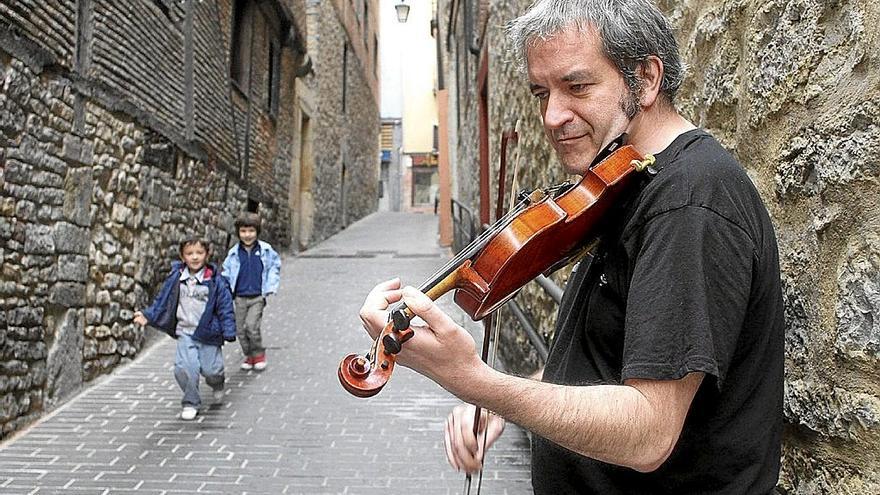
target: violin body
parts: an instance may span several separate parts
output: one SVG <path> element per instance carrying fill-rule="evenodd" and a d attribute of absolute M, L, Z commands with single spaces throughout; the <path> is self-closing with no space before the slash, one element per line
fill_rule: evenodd
<path fill-rule="evenodd" d="M 630 145 L 619 149 L 610 157 L 587 172 L 579 183 L 556 198 L 546 196 L 517 215 L 508 226 L 495 235 L 472 262 L 462 265 L 462 275 L 453 299 L 474 320 L 482 319 L 503 304 L 527 283 L 568 257 L 594 235 L 602 218 L 627 187 L 635 172 L 631 162 L 643 159 Z"/>
<path fill-rule="evenodd" d="M 540 190 L 533 192 L 523 206 L 500 220 L 435 274 L 434 278 L 422 286 L 421 290 L 434 301 L 449 291 L 455 291 L 454 300 L 473 320 L 481 320 L 509 299 L 529 281 L 571 257 L 588 241 L 598 235 L 603 217 L 633 182 L 637 170 L 643 170 L 653 159 L 644 160 L 631 146 L 622 146 L 589 169 L 578 183 L 557 195 Z M 408 326 L 413 313 L 405 306 L 391 311 L 392 321 L 388 322 L 366 355 L 350 354 L 343 359 L 338 370 L 339 381 L 347 391 L 358 397 L 369 397 L 378 393 L 390 377 L 394 367 L 396 355 L 405 341 L 412 337 L 414 331 Z"/>

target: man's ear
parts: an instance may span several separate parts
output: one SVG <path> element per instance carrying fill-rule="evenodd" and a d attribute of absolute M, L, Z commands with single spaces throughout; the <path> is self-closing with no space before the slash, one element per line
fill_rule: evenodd
<path fill-rule="evenodd" d="M 642 86 L 642 91 L 640 97 L 640 103 L 643 108 L 649 108 L 655 104 L 659 95 L 664 72 L 663 62 L 656 56 L 652 55 L 642 61 L 638 70 Z"/>

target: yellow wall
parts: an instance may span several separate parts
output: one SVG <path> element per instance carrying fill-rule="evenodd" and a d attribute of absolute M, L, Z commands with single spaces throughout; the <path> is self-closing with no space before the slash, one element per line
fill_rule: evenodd
<path fill-rule="evenodd" d="M 402 49 L 403 109 L 402 121 L 404 153 L 420 153 L 433 151 L 433 129 L 437 122 L 437 107 L 435 94 L 436 66 L 436 45 L 430 31 L 430 23 L 433 11 L 433 2 L 422 0 L 409 3 L 411 7 L 403 38 L 406 44 Z"/>

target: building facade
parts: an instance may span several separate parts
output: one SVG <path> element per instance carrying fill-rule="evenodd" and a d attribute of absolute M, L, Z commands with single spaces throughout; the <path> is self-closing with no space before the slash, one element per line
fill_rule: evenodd
<path fill-rule="evenodd" d="M 875 166 L 880 148 L 880 64 L 875 54 L 880 52 L 880 41 L 869 27 L 880 19 L 880 6 L 860 1 L 669 1 L 657 2 L 672 19 L 684 59 L 691 69 L 677 99 L 682 114 L 717 137 L 743 163 L 769 209 L 778 236 L 786 309 L 785 431 L 780 488 L 786 493 L 880 493 L 880 396 L 876 376 L 880 354 L 880 170 Z M 534 188 L 557 183 L 566 178 L 543 136 L 538 105 L 513 61 L 503 27 L 532 3 L 525 0 L 441 0 L 438 8 L 449 93 L 449 139 L 453 196 L 488 220 L 499 182 L 500 139 L 519 122 L 520 187 Z M 548 339 L 552 338 L 556 304 L 535 284 L 530 284 L 516 297 Z M 520 329 L 502 335 L 500 343 L 507 367 L 526 374 L 541 362 Z M 566 270 L 553 275 L 556 282 L 565 285 Z M 508 165 L 507 188 L 512 178 Z M 512 320 L 505 328 L 518 328 Z"/>
<path fill-rule="evenodd" d="M 133 312 L 147 305 L 177 254 L 177 242 L 195 234 L 211 241 L 215 262 L 236 239 L 231 222 L 240 211 L 259 211 L 264 219 L 264 237 L 280 249 L 308 247 L 377 208 L 378 126 L 376 51 L 378 35 L 371 1 L 360 3 L 361 20 L 349 12 L 352 2 L 307 2 L 302 0 L 134 1 L 79 0 L 75 2 L 11 0 L 0 4 L 0 250 L 4 262 L 0 282 L 0 439 L 44 414 L 96 377 L 135 357 L 153 334 L 131 323 Z M 330 84 L 347 70 L 350 86 Z M 353 46 L 348 63 L 341 55 L 347 43 Z"/>
<path fill-rule="evenodd" d="M 305 81 L 308 90 L 300 100 L 300 123 L 310 137 L 309 148 L 300 155 L 300 173 L 290 182 L 297 192 L 291 194 L 293 204 L 300 205 L 301 219 L 296 219 L 295 248 L 305 248 L 332 235 L 354 221 L 377 209 L 379 193 L 379 63 L 378 58 L 379 26 L 377 20 L 377 0 L 336 0 L 330 1 L 308 0 L 307 7 L 309 53 L 313 58 L 314 77 Z"/>
<path fill-rule="evenodd" d="M 432 212 L 439 197 L 438 148 L 438 128 L 436 42 L 432 28 L 436 5 L 433 1 L 409 2 L 408 16 L 406 22 L 399 22 L 394 8 L 398 1 L 382 0 L 380 4 L 383 38 L 380 47 L 383 72 L 381 115 L 393 138 L 395 122 L 399 122 L 401 142 L 396 149 L 386 148 L 381 149 L 388 156 L 389 184 L 399 185 L 399 193 L 395 192 L 395 200 L 399 195 L 399 204 L 388 205 L 395 210 Z M 389 145 L 394 144 L 394 139 L 384 141 Z"/>

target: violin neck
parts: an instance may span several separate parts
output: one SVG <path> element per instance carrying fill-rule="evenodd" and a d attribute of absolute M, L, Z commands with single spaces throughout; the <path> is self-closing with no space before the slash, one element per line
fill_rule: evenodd
<path fill-rule="evenodd" d="M 433 301 L 441 297 L 446 293 L 456 289 L 459 280 L 458 269 L 461 265 L 458 267 L 444 271 L 445 275 L 441 278 L 434 277 L 420 286 L 419 290 L 424 293 Z M 409 308 L 402 301 L 389 307 L 389 319 L 393 322 L 395 330 L 400 331 L 407 328 L 414 315 L 413 311 Z"/>

